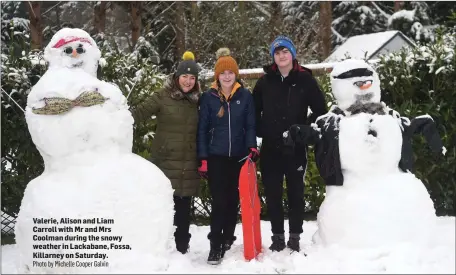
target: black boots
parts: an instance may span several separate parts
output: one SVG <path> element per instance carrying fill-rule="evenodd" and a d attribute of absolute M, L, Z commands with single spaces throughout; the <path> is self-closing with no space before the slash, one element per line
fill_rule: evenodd
<path fill-rule="evenodd" d="M 222 249 L 222 253 L 221 257 L 223 258 L 225 254 L 225 252 L 231 249 L 231 247 L 236 239 L 237 239 L 234 235 L 232 238 L 226 239 L 224 241 Z"/>
<path fill-rule="evenodd" d="M 287 243 L 287 247 L 294 251 L 299 252 L 300 250 L 300 245 L 299 243 L 300 239 L 300 235 L 298 234 L 290 233 L 289 241 Z"/>
<path fill-rule="evenodd" d="M 268 248 L 272 251 L 278 251 L 276 252 L 282 251 L 286 247 L 285 243 L 285 239 L 284 234 L 275 234 L 270 238 L 272 239 L 272 243 L 270 247 Z"/>
<path fill-rule="evenodd" d="M 230 250 L 234 242 L 237 238 L 235 236 L 227 237 L 221 235 L 217 235 L 209 233 L 208 238 L 210 241 L 210 249 L 209 256 L 207 262 L 209 264 L 215 265 L 220 264 L 224 256 L 226 251 Z"/>
<path fill-rule="evenodd" d="M 285 244 L 285 239 L 284 234 L 275 234 L 271 237 L 272 241 L 272 245 L 268 248 L 272 251 L 277 251 L 277 252 L 281 251 L 287 247 L 291 249 L 293 251 L 299 252 L 300 250 L 300 243 L 299 245 L 300 238 L 300 234 L 298 234 L 290 233 L 290 237 L 286 245 Z"/>
<path fill-rule="evenodd" d="M 216 243 L 211 241 L 211 245 L 209 255 L 207 261 L 207 263 L 213 265 L 217 265 L 221 263 L 222 257 L 222 252 L 224 255 L 223 249 L 223 245 L 219 243 Z"/>
<path fill-rule="evenodd" d="M 180 253 L 185 254 L 188 252 L 189 248 L 189 243 L 191 236 L 191 234 L 189 234 L 179 235 L 175 233 L 174 235 L 175 237 L 176 248 Z"/>

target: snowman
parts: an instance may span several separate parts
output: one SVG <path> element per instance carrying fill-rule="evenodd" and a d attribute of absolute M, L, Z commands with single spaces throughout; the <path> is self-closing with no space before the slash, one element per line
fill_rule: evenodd
<path fill-rule="evenodd" d="M 117 86 L 96 79 L 97 66 L 101 54 L 94 40 L 84 30 L 64 28 L 55 34 L 46 48 L 44 56 L 50 67 L 29 93 L 26 110 L 26 119 L 31 137 L 43 158 L 45 166 L 43 174 L 31 181 L 26 188 L 18 216 L 15 231 L 22 272 L 38 273 L 149 273 L 155 270 L 164 270 L 167 266 L 173 231 L 173 192 L 169 179 L 152 163 L 132 153 L 133 121 L 126 99 Z"/>
<path fill-rule="evenodd" d="M 326 183 L 326 195 L 317 217 L 318 229 L 312 239 L 317 244 L 350 248 L 380 248 L 398 244 L 428 246 L 436 221 L 434 205 L 424 184 L 410 172 L 412 164 L 411 136 L 422 131 L 434 151 L 444 150 L 433 120 L 428 116 L 423 116 L 410 120 L 401 116 L 381 101 L 380 83 L 378 75 L 372 67 L 360 60 L 346 60 L 335 65 L 331 75 L 332 92 L 337 102 L 326 115 L 320 116 L 312 126 L 293 125 L 288 132 L 284 133 L 285 143 L 291 146 L 297 142 L 315 145 L 315 150 L 317 166 Z"/>

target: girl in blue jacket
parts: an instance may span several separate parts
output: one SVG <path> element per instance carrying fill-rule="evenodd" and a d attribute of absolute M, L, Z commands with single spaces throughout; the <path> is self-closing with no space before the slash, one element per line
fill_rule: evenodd
<path fill-rule="evenodd" d="M 201 96 L 199 104 L 199 116 L 197 138 L 197 153 L 201 164 L 198 170 L 203 178 L 207 178 L 212 199 L 210 230 L 208 237 L 210 241 L 210 251 L 208 259 L 208 264 L 219 264 L 225 253 L 231 246 L 235 239 L 234 235 L 238 214 L 239 195 L 238 186 L 240 170 L 247 155 L 255 162 L 259 156 L 257 149 L 255 129 L 255 111 L 253 97 L 248 89 L 244 88 L 238 80 L 239 70 L 237 63 L 230 55 L 229 49 L 223 47 L 217 51 L 217 61 L 215 67 L 215 80 L 210 89 Z"/>

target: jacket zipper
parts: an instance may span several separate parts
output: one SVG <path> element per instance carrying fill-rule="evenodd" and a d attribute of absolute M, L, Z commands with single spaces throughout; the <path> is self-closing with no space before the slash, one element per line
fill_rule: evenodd
<path fill-rule="evenodd" d="M 230 108 L 230 104 L 231 103 L 227 102 L 228 108 L 229 124 L 229 157 L 231 157 L 231 123 Z"/>
<path fill-rule="evenodd" d="M 212 128 L 211 131 L 211 141 L 210 143 L 212 146 L 214 134 L 215 128 Z"/>

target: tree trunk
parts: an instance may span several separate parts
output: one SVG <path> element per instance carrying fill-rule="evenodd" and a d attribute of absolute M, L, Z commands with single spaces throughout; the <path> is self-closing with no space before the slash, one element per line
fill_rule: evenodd
<path fill-rule="evenodd" d="M 141 30 L 141 2 L 139 1 L 132 1 L 130 2 L 131 22 L 131 30 L 132 34 L 131 35 L 132 47 L 134 47 L 136 43 L 140 36 Z"/>
<path fill-rule="evenodd" d="M 100 1 L 100 3 L 94 6 L 94 22 L 96 34 L 105 32 L 106 16 L 106 10 L 107 2 L 105 1 Z"/>
<path fill-rule="evenodd" d="M 43 34 L 41 12 L 41 2 L 35 1 L 27 1 L 25 3 L 27 7 L 29 15 L 30 22 L 31 44 L 31 49 L 34 50 L 39 50 L 42 48 L 43 38 Z"/>
<path fill-rule="evenodd" d="M 270 39 L 271 43 L 275 38 L 278 33 L 278 30 L 277 25 L 280 25 L 282 20 L 281 21 L 280 14 L 281 13 L 280 6 L 280 2 L 278 1 L 271 1 L 270 3 L 271 11 L 271 15 L 269 23 L 270 37 L 269 41 Z"/>
<path fill-rule="evenodd" d="M 175 25 L 176 33 L 176 38 L 175 42 L 176 50 L 176 56 L 180 61 L 180 58 L 183 54 L 185 51 L 185 31 L 184 15 L 185 17 L 184 10 L 184 2 L 180 1 L 176 1 Z"/>
<path fill-rule="evenodd" d="M 189 31 L 189 35 L 188 39 L 187 44 L 188 49 L 195 53 L 199 49 L 196 49 L 197 41 L 196 43 L 197 38 L 197 34 L 196 36 L 199 20 L 199 9 L 198 4 L 196 1 L 192 1 L 191 4 L 191 17 L 188 21 L 187 31 Z"/>
<path fill-rule="evenodd" d="M 199 11 L 198 3 L 196 1 L 192 1 L 191 3 L 192 13 L 192 20 L 194 21 L 198 21 Z"/>
<path fill-rule="evenodd" d="M 394 1 L 394 12 L 396 12 L 402 9 L 403 3 L 403 1 Z"/>
<path fill-rule="evenodd" d="M 332 10 L 332 6 L 330 1 L 324 1 L 320 2 L 320 26 L 321 50 L 322 58 L 325 59 L 330 55 L 331 51 L 331 36 Z"/>

